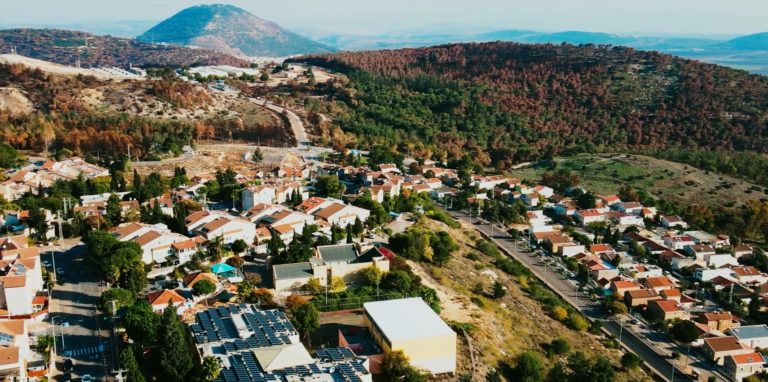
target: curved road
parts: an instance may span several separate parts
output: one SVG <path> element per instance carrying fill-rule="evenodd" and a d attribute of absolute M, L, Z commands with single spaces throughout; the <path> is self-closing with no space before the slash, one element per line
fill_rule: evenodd
<path fill-rule="evenodd" d="M 292 131 L 296 140 L 296 147 L 299 148 L 305 147 L 311 145 L 307 135 L 305 127 L 300 117 L 295 112 L 259 98 L 249 98 L 249 100 L 270 110 L 279 114 L 286 116 Z"/>

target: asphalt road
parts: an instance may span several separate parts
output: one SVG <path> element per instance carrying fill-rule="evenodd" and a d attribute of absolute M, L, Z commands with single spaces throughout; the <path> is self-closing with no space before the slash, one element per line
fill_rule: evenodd
<path fill-rule="evenodd" d="M 102 289 L 97 278 L 91 270 L 85 259 L 86 247 L 82 244 L 65 251 L 55 253 L 55 263 L 57 270 L 57 285 L 53 288 L 49 307 L 56 334 L 57 350 L 57 366 L 61 370 L 64 359 L 72 358 L 74 362 L 73 378 L 87 374 L 97 378 L 104 377 L 109 369 L 108 365 L 111 358 L 109 337 L 106 328 L 108 322 L 103 320 L 102 315 L 96 308 Z M 43 260 L 53 263 L 50 253 L 44 253 Z"/>
<path fill-rule="evenodd" d="M 592 301 L 577 290 L 576 286 L 571 281 L 555 272 L 529 253 L 523 253 L 509 234 L 496 227 L 494 227 L 485 220 L 474 217 L 470 220 L 466 212 L 448 211 L 450 215 L 472 225 L 476 230 L 493 239 L 495 243 L 509 254 L 528 268 L 541 280 L 560 296 L 590 319 L 600 321 L 611 334 L 618 338 L 619 334 L 619 323 L 605 311 L 600 302 Z M 666 354 L 659 354 L 654 346 L 632 329 L 625 326 L 622 330 L 621 342 L 624 347 L 641 357 L 656 375 L 657 379 L 666 381 L 690 379 L 684 372 L 671 363 Z M 675 373 L 673 378 L 673 369 Z"/>

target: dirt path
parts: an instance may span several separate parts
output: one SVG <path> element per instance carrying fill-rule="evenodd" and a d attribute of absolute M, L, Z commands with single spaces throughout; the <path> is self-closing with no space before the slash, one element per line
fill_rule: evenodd
<path fill-rule="evenodd" d="M 262 99 L 253 98 L 249 98 L 249 100 L 259 105 L 264 106 L 268 109 L 280 114 L 285 115 L 287 118 L 291 129 L 296 140 L 296 147 L 299 148 L 307 146 L 310 144 L 304 124 L 298 115 L 294 112 L 290 110 L 274 104 Z"/>
<path fill-rule="evenodd" d="M 434 280 L 420 264 L 409 260 L 408 263 L 412 267 L 415 274 L 421 277 L 423 284 L 436 290 L 438 296 L 441 302 L 441 316 L 448 320 L 460 322 L 474 322 L 475 320 L 472 316 L 481 312 L 479 308 L 475 305 L 465 296 L 459 294 L 451 289 L 441 285 Z"/>

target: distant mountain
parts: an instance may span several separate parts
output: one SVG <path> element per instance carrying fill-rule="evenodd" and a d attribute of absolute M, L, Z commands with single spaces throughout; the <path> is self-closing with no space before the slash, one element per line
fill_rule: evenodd
<path fill-rule="evenodd" d="M 768 51 L 768 31 L 763 33 L 760 33 L 743 36 L 733 39 L 719 45 L 722 48 L 729 48 L 741 50 L 760 51 Z"/>
<path fill-rule="evenodd" d="M 235 57 L 214 51 L 165 45 L 156 45 L 138 42 L 134 40 L 107 36 L 99 36 L 83 32 L 51 29 L 10 29 L 0 31 L 0 46 L 6 49 L 15 47 L 17 53 L 24 56 L 66 65 L 75 65 L 78 59 L 83 67 L 95 67 L 108 66 L 127 67 L 131 65 L 143 67 L 150 66 L 188 66 L 196 64 L 207 65 L 225 65 L 246 66 L 248 62 Z"/>
<path fill-rule="evenodd" d="M 0 29 L 48 29 L 73 30 L 85 32 L 97 35 L 108 35 L 116 37 L 134 38 L 156 24 L 158 20 L 120 20 L 118 21 L 99 21 L 72 23 L 44 24 L 16 23 L 6 23 L 0 24 Z"/>
<path fill-rule="evenodd" d="M 139 41 L 200 47 L 242 57 L 267 56 L 285 56 L 312 53 L 332 52 L 334 49 L 286 30 L 274 22 L 261 19 L 242 9 L 231 5 L 217 4 L 213 5 L 201 5 L 187 8 L 158 24 L 138 37 Z"/>

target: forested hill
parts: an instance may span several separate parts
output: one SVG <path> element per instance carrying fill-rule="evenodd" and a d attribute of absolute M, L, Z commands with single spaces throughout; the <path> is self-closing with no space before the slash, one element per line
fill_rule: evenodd
<path fill-rule="evenodd" d="M 79 59 L 83 67 L 91 67 L 114 66 L 126 68 L 130 65 L 141 67 L 154 66 L 188 66 L 196 64 L 205 65 L 224 65 L 247 66 L 249 62 L 222 53 L 201 49 L 193 49 L 184 47 L 143 43 L 130 39 L 93 35 L 85 32 L 50 29 L 9 29 L 0 31 L 0 48 L 7 54 L 11 48 L 15 48 L 18 54 L 25 56 L 66 65 L 74 65 Z"/>
<path fill-rule="evenodd" d="M 422 142 L 440 158 L 458 158 L 467 155 L 483 164 L 505 165 L 570 151 L 583 151 L 674 147 L 766 151 L 768 147 L 768 78 L 718 66 L 630 48 L 605 46 L 539 45 L 496 42 L 479 44 L 456 44 L 425 48 L 309 56 L 297 60 L 347 73 L 352 81 L 347 88 L 336 90 L 335 98 L 348 104 L 349 112 L 337 118 L 343 129 L 380 143 L 403 144 Z"/>

